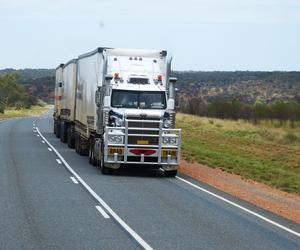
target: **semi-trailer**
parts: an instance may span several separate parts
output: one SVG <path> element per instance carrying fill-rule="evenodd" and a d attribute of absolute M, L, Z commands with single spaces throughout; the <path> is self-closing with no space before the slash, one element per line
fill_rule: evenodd
<path fill-rule="evenodd" d="M 106 174 L 122 166 L 135 165 L 139 167 L 162 168 L 167 176 L 172 177 L 176 175 L 180 162 L 181 130 L 175 128 L 175 90 L 174 85 L 177 79 L 171 76 L 171 63 L 172 59 L 165 50 L 157 51 L 151 50 L 115 49 L 101 47 L 89 53 L 81 55 L 65 64 L 61 64 L 56 70 L 54 125 L 54 131 L 62 142 L 68 142 L 69 147 L 75 147 L 75 151 L 81 155 L 88 155 L 90 164 L 100 166 L 102 173 Z"/>

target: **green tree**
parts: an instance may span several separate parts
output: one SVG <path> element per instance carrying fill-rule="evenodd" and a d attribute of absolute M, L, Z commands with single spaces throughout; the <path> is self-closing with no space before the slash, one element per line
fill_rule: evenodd
<path fill-rule="evenodd" d="M 0 76 L 0 111 L 4 112 L 5 108 L 8 106 L 18 106 L 18 108 L 21 108 L 27 105 L 28 101 L 28 96 L 25 89 L 22 85 L 18 84 L 18 80 L 19 76 L 16 74 L 7 74 Z"/>

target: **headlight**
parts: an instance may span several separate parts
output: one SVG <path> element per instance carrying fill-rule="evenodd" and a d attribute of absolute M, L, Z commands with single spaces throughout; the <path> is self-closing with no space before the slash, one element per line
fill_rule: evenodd
<path fill-rule="evenodd" d="M 115 121 L 116 127 L 122 127 L 124 124 L 124 120 L 119 118 L 116 118 Z"/>
<path fill-rule="evenodd" d="M 109 121 L 109 126 L 114 127 L 120 127 L 124 126 L 124 120 L 120 118 L 114 116 L 110 116 Z"/>
<path fill-rule="evenodd" d="M 173 145 L 177 145 L 177 138 L 175 137 L 169 137 L 165 136 L 164 138 L 163 136 L 163 144 Z"/>
<path fill-rule="evenodd" d="M 172 124 L 171 120 L 169 119 L 164 119 L 163 122 L 163 127 L 166 128 L 170 128 Z"/>
<path fill-rule="evenodd" d="M 119 135 L 108 135 L 108 141 L 111 143 L 118 144 L 122 144 L 123 142 L 123 136 Z"/>

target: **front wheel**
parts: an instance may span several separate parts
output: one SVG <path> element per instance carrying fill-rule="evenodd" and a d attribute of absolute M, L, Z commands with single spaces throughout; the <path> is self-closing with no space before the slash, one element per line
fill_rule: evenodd
<path fill-rule="evenodd" d="M 112 169 L 105 166 L 104 161 L 104 150 L 103 143 L 101 143 L 101 152 L 100 167 L 101 173 L 105 175 L 110 174 L 112 173 Z"/>
<path fill-rule="evenodd" d="M 177 170 L 174 170 L 170 171 L 165 171 L 164 175 L 166 176 L 164 177 L 175 177 L 177 174 Z"/>

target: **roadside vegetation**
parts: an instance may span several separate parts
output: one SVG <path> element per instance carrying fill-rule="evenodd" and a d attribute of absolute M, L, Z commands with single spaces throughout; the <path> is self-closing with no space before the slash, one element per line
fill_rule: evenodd
<path fill-rule="evenodd" d="M 6 109 L 4 113 L 0 113 L 0 120 L 10 119 L 15 118 L 27 117 L 38 116 L 43 114 L 51 109 L 53 105 L 34 105 L 36 106 L 32 106 L 29 110 L 28 108 L 17 109 L 14 107 L 10 107 Z"/>
<path fill-rule="evenodd" d="M 0 75 L 0 113 L 4 113 L 5 110 L 10 107 L 14 107 L 17 109 L 21 109 L 25 108 L 30 109 L 31 106 L 34 105 L 38 104 L 38 100 L 36 97 L 29 95 L 25 88 L 25 87 L 18 83 L 19 75 L 17 74 L 7 74 L 3 75 Z"/>
<path fill-rule="evenodd" d="M 250 179 L 261 182 L 288 192 L 300 193 L 300 121 L 289 121 L 283 122 L 279 120 L 261 120 L 255 124 L 242 120 L 226 120 L 214 118 L 208 118 L 185 114 L 177 114 L 177 126 L 183 130 L 183 135 L 182 155 L 183 159 L 191 162 L 195 161 L 209 166 L 215 168 L 219 168 L 228 172 L 237 174 L 246 179 Z"/>

